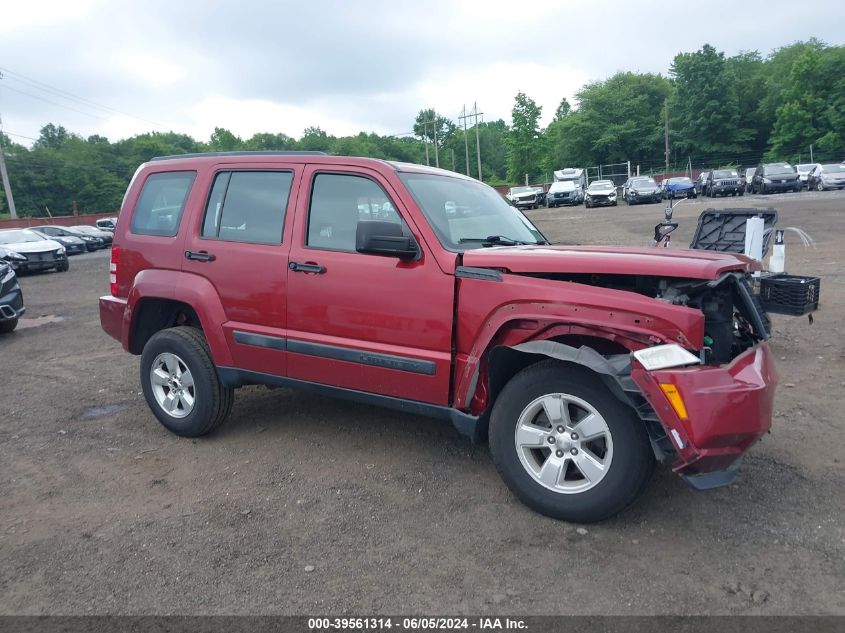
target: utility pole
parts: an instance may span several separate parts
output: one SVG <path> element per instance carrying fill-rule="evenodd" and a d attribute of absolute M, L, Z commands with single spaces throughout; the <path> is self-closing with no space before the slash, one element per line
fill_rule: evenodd
<path fill-rule="evenodd" d="M 813 156 L 813 146 L 811 143 L 810 148 L 810 163 L 814 163 Z"/>
<path fill-rule="evenodd" d="M 667 174 L 669 170 L 669 128 L 668 105 L 668 98 L 666 98 L 664 102 L 665 120 L 665 130 L 664 134 L 665 144 L 665 169 L 664 174 Z"/>
<path fill-rule="evenodd" d="M 477 103 L 478 102 L 474 102 L 473 113 L 475 120 L 476 141 L 477 153 L 478 181 L 483 182 L 481 161 L 480 146 L 480 142 L 478 122 L 478 117 L 484 114 L 478 112 Z"/>
<path fill-rule="evenodd" d="M 426 126 L 426 132 L 427 130 L 427 126 L 430 122 L 433 127 L 434 148 L 435 156 L 435 164 L 439 169 L 439 154 L 437 138 L 437 116 L 436 111 L 432 108 L 432 120 L 424 122 Z M 426 137 L 427 140 L 427 134 Z"/>
<path fill-rule="evenodd" d="M 467 176 L 470 176 L 469 157 L 466 119 L 470 116 L 466 111 L 466 106 L 464 105 L 462 109 L 462 115 L 458 117 L 460 121 L 463 120 L 465 143 L 466 165 L 466 172 Z"/>
<path fill-rule="evenodd" d="M 0 115 L 0 174 L 11 218 L 16 220 L 17 215 L 12 192 L 9 181 L 5 162 L 4 149 L 2 143 L 2 118 Z"/>
<path fill-rule="evenodd" d="M 428 122 L 424 120 L 424 140 L 426 160 L 426 165 L 430 167 L 429 151 L 428 144 L 427 130 L 427 126 Z"/>

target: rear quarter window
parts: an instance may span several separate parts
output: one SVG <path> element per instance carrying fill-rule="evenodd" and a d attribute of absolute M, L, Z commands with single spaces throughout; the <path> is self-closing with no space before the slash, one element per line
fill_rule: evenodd
<path fill-rule="evenodd" d="M 130 231 L 135 234 L 173 237 L 177 234 L 185 203 L 197 173 L 192 172 L 180 172 L 158 173 L 150 175 L 145 182 L 134 211 Z"/>

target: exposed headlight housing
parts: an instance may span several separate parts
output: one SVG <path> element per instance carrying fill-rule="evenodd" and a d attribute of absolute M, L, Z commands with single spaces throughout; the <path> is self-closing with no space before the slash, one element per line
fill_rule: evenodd
<path fill-rule="evenodd" d="M 761 179 L 764 183 L 769 184 L 772 182 L 770 178 L 765 177 Z"/>
<path fill-rule="evenodd" d="M 64 247 L 65 246 L 60 246 L 57 252 L 58 255 L 62 255 L 65 254 L 66 250 Z"/>
<path fill-rule="evenodd" d="M 650 371 L 696 364 L 701 364 L 701 359 L 676 344 L 667 344 L 652 347 L 636 351 L 632 353 L 635 359 L 640 362 L 646 370 Z"/>
<path fill-rule="evenodd" d="M 10 261 L 26 261 L 27 259 L 26 257 L 14 251 L 8 251 L 4 258 Z"/>

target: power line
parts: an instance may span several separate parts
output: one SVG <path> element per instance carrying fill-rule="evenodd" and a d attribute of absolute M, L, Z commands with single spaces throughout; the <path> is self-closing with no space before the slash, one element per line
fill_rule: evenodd
<path fill-rule="evenodd" d="M 73 111 L 88 117 L 104 120 L 104 117 L 98 116 L 57 102 L 14 88 L 10 86 L 6 85 L 4 89 L 13 91 L 30 97 L 47 103 Z"/>
<path fill-rule="evenodd" d="M 7 74 L 9 79 L 20 82 L 31 87 L 48 93 L 58 97 L 76 102 L 87 107 L 100 109 L 112 114 L 117 114 L 136 119 L 143 122 L 148 123 L 160 128 L 166 127 L 157 122 L 137 116 L 77 95 L 62 89 L 32 78 L 4 67 L 0 67 L 0 70 Z"/>

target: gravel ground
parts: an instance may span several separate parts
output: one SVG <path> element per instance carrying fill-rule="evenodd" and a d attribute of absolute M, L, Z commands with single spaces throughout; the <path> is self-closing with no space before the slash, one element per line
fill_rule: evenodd
<path fill-rule="evenodd" d="M 585 528 L 543 518 L 517 502 L 497 476 L 485 446 L 473 446 L 442 422 L 280 389 L 246 388 L 238 393 L 230 422 L 211 437 L 193 441 L 169 434 L 152 418 L 139 391 L 138 359 L 125 353 L 98 326 L 97 297 L 108 292 L 107 253 L 74 256 L 70 271 L 22 277 L 28 312 L 18 331 L 0 341 L 0 614 L 233 614 L 384 613 L 491 614 L 845 614 L 845 535 L 843 512 L 845 434 L 842 415 L 845 356 L 843 252 L 845 248 L 845 193 L 807 193 L 683 203 L 675 213 L 681 224 L 673 244 L 688 244 L 699 212 L 707 206 L 776 206 L 781 226 L 801 226 L 817 239 L 817 248 L 804 250 L 793 238 L 788 242 L 787 269 L 796 274 L 821 274 L 823 306 L 811 325 L 806 318 L 774 317 L 774 348 L 782 375 L 772 433 L 751 451 L 734 486 L 703 494 L 660 467 L 640 503 L 612 520 Z M 662 205 L 622 206 L 606 209 L 562 208 L 529 213 L 554 242 L 647 245 L 653 224 L 662 218 Z"/>

